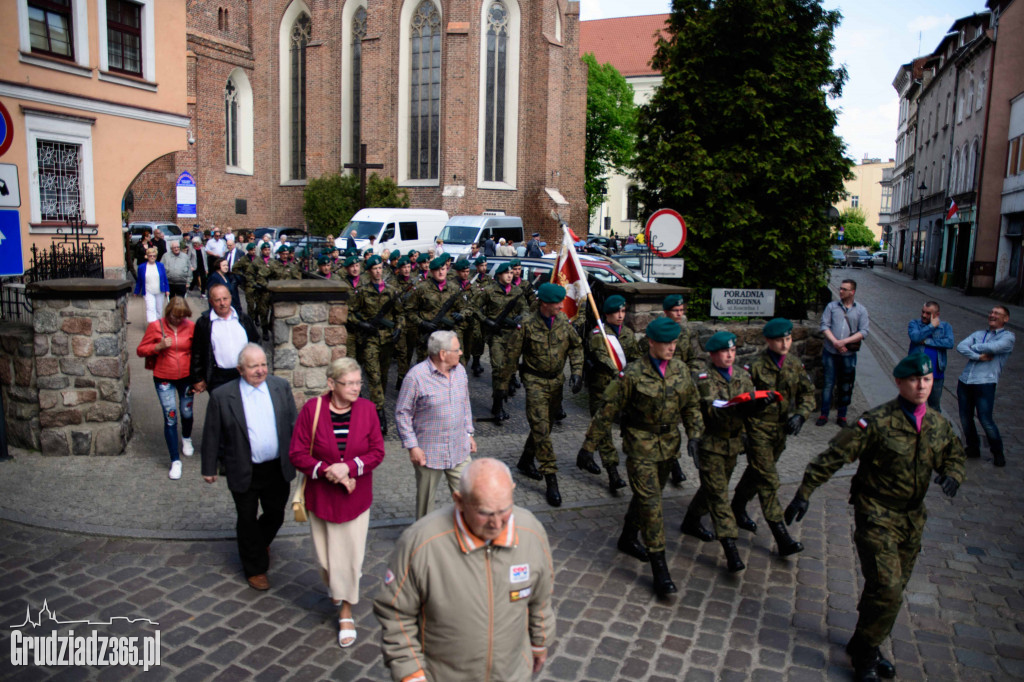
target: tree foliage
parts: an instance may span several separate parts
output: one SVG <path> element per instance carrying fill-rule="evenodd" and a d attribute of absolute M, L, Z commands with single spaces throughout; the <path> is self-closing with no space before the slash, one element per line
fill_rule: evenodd
<path fill-rule="evenodd" d="M 711 287 L 775 288 L 778 314 L 803 318 L 807 306 L 815 301 L 824 276 L 830 239 L 827 209 L 839 200 L 852 161 L 844 157 L 845 145 L 834 131 L 837 118 L 826 99 L 839 97 L 847 72 L 832 63 L 833 38 L 841 14 L 823 9 L 819 0 L 674 0 L 667 27 L 669 38 L 660 40 L 652 64 L 663 74 L 663 82 L 648 104 L 640 108 L 635 166 L 645 218 L 659 208 L 676 208 L 688 223 L 688 239 L 682 254 L 687 260 L 686 284 L 695 288 L 691 310 L 699 316 L 706 311 Z"/>
<path fill-rule="evenodd" d="M 588 82 L 585 167 L 585 196 L 591 218 L 602 202 L 607 188 L 607 176 L 614 172 L 625 172 L 631 168 L 635 151 L 637 114 L 632 87 L 615 67 L 609 63 L 598 65 L 594 55 L 588 53 L 582 58 L 588 68 Z"/>
<path fill-rule="evenodd" d="M 876 245 L 877 241 L 873 233 L 866 223 L 866 214 L 859 208 L 848 208 L 842 212 L 840 219 L 843 226 L 844 237 L 842 242 L 838 242 L 838 231 L 833 234 L 833 241 L 851 247 L 871 247 Z"/>
<path fill-rule="evenodd" d="M 325 235 L 329 234 L 338 235 L 359 208 L 359 177 L 355 174 L 342 175 L 328 174 L 318 178 L 310 179 L 303 193 L 304 204 L 303 211 L 306 222 L 312 234 Z M 366 207 L 409 208 L 409 194 L 390 177 L 381 177 L 374 173 L 368 178 L 366 193 Z"/>

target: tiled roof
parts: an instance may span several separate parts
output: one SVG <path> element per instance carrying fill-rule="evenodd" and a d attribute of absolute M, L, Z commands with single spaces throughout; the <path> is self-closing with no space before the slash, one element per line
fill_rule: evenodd
<path fill-rule="evenodd" d="M 599 64 L 610 63 L 626 77 L 657 74 L 650 66 L 650 62 L 655 50 L 655 33 L 660 30 L 666 38 L 665 25 L 669 15 L 665 14 L 628 17 L 584 21 L 580 22 L 580 54 L 593 53 Z"/>

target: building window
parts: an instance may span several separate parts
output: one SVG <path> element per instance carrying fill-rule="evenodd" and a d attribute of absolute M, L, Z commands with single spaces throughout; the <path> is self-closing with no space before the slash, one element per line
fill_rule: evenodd
<path fill-rule="evenodd" d="M 299 180 L 306 179 L 306 49 L 311 36 L 311 21 L 308 15 L 302 13 L 291 27 L 289 40 L 290 78 L 290 156 L 290 179 Z"/>
<path fill-rule="evenodd" d="M 882 191 L 880 213 L 890 213 L 892 208 L 892 186 L 883 186 Z"/>
<path fill-rule="evenodd" d="M 229 10 L 225 8 L 218 8 L 218 29 L 224 31 L 229 30 Z"/>
<path fill-rule="evenodd" d="M 225 107 L 225 148 L 226 166 L 238 166 L 238 152 L 239 124 L 238 115 L 239 111 L 238 100 L 238 90 L 234 83 L 229 79 L 224 91 Z"/>
<path fill-rule="evenodd" d="M 484 181 L 503 182 L 506 79 L 508 31 L 508 10 L 500 0 L 491 4 L 487 17 L 487 28 L 485 106 Z"/>
<path fill-rule="evenodd" d="M 961 90 L 959 99 L 957 103 L 957 122 L 958 124 L 962 122 L 964 118 L 964 103 L 965 105 L 966 94 L 964 90 Z"/>
<path fill-rule="evenodd" d="M 960 150 L 956 149 L 953 154 L 949 179 L 950 185 L 950 193 L 955 194 L 959 191 L 958 180 L 960 165 Z"/>
<path fill-rule="evenodd" d="M 424 0 L 413 13 L 410 30 L 410 78 L 409 179 L 437 179 L 439 175 L 441 72 L 441 15 L 431 0 Z"/>
<path fill-rule="evenodd" d="M 74 59 L 72 11 L 71 0 L 32 0 L 28 5 L 29 29 L 32 52 L 70 59 Z"/>
<path fill-rule="evenodd" d="M 230 73 L 224 89 L 224 114 L 225 118 L 224 139 L 226 172 L 234 174 L 253 174 L 253 105 L 252 90 L 247 76 L 244 70 L 237 68 Z"/>
<path fill-rule="evenodd" d="M 107 0 L 107 36 L 108 66 L 109 70 L 142 76 L 141 38 L 141 9 L 139 5 L 125 0 Z"/>
<path fill-rule="evenodd" d="M 947 93 L 946 102 L 944 121 L 944 125 L 948 125 L 949 123 L 951 108 L 951 94 Z"/>
<path fill-rule="evenodd" d="M 980 111 L 983 107 L 983 103 L 986 87 L 986 83 L 987 73 L 981 72 L 976 103 L 976 109 Z"/>
<path fill-rule="evenodd" d="M 626 215 L 626 220 L 631 221 L 635 221 L 639 220 L 639 191 L 636 185 L 632 185 L 627 188 Z"/>
<path fill-rule="evenodd" d="M 966 178 L 965 191 L 969 191 L 974 190 L 975 186 L 976 166 L 977 166 L 979 145 L 977 140 L 975 140 L 970 149 L 968 164 L 966 171 Z"/>
<path fill-rule="evenodd" d="M 851 198 L 851 208 L 855 208 L 859 207 L 859 196 L 857 195 L 852 195 Z"/>
<path fill-rule="evenodd" d="M 354 13 L 352 22 L 351 85 L 351 105 L 350 112 L 352 153 L 354 161 L 358 161 L 361 147 L 361 46 L 367 30 L 367 9 L 361 5 Z"/>
<path fill-rule="evenodd" d="M 967 93 L 966 110 L 966 116 L 970 117 L 974 110 L 975 90 L 975 83 L 971 79 Z"/>
<path fill-rule="evenodd" d="M 1020 162 L 1021 143 L 1024 136 L 1010 140 L 1007 167 L 1007 178 L 1019 173 L 1022 169 Z"/>
<path fill-rule="evenodd" d="M 77 218 L 81 217 L 81 145 L 40 139 L 37 143 L 38 193 L 41 221 L 63 222 L 72 217 Z"/>

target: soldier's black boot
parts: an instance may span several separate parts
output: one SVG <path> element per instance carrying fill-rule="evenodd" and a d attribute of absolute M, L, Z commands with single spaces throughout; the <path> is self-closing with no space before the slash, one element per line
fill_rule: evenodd
<path fill-rule="evenodd" d="M 682 483 L 687 480 L 686 474 L 682 471 L 679 459 L 677 458 L 672 461 L 672 466 L 670 474 L 670 480 L 673 485 L 677 487 L 681 486 Z"/>
<path fill-rule="evenodd" d="M 509 415 L 503 408 L 503 403 L 505 395 L 505 391 L 498 390 L 493 393 L 491 413 L 495 418 L 497 424 L 500 424 L 501 421 L 509 419 Z"/>
<path fill-rule="evenodd" d="M 877 647 L 872 647 L 860 641 L 856 635 L 846 644 L 846 651 L 850 656 L 854 669 L 854 681 L 859 682 L 877 682 L 879 678 L 879 651 Z M 892 664 L 887 661 L 888 668 L 892 669 Z M 892 674 L 896 674 L 893 668 Z"/>
<path fill-rule="evenodd" d="M 382 435 L 386 435 L 387 433 L 388 427 L 385 410 L 382 408 L 377 408 L 377 412 L 380 424 Z"/>
<path fill-rule="evenodd" d="M 736 523 L 739 528 L 756 534 L 757 528 L 756 522 L 749 516 L 746 510 L 745 505 L 738 500 L 734 499 L 731 505 L 731 507 Z"/>
<path fill-rule="evenodd" d="M 558 408 L 558 413 L 555 415 L 554 420 L 559 422 L 567 418 L 567 414 L 564 409 L 564 407 L 560 404 Z"/>
<path fill-rule="evenodd" d="M 472 368 L 472 373 L 474 377 L 479 377 L 484 373 L 484 369 L 480 363 L 480 356 L 473 356 Z"/>
<path fill-rule="evenodd" d="M 617 543 L 617 547 L 620 551 L 637 559 L 645 562 L 649 561 L 649 556 L 644 546 L 638 537 L 639 529 L 627 520 Z"/>
<path fill-rule="evenodd" d="M 533 456 L 524 452 L 519 460 L 517 464 L 517 470 L 528 478 L 535 480 L 541 480 L 544 478 L 536 467 Z"/>
<path fill-rule="evenodd" d="M 695 537 L 704 542 L 709 542 L 715 540 L 715 534 L 702 524 L 700 516 L 688 510 L 681 525 L 681 533 Z"/>
<path fill-rule="evenodd" d="M 788 556 L 802 551 L 804 547 L 800 542 L 791 538 L 785 525 L 782 521 L 774 522 L 768 521 L 768 526 L 777 544 L 780 556 Z"/>
<path fill-rule="evenodd" d="M 745 569 L 745 565 L 740 558 L 735 542 L 734 538 L 724 538 L 720 541 L 723 548 L 727 562 L 727 568 L 730 573 L 735 573 Z"/>
<path fill-rule="evenodd" d="M 876 664 L 876 671 L 879 677 L 887 679 L 893 679 L 897 675 L 893 664 L 882 656 L 880 651 L 876 646 L 876 655 L 877 659 Z"/>
<path fill-rule="evenodd" d="M 546 499 L 549 505 L 555 507 L 559 507 L 562 502 L 558 486 L 556 474 L 546 474 L 544 477 L 546 484 Z M 531 459 L 531 466 L 532 464 L 532 457 Z"/>
<path fill-rule="evenodd" d="M 606 468 L 608 473 L 609 485 L 609 491 L 612 495 L 616 495 L 618 490 L 626 487 L 627 483 L 620 477 L 618 470 L 617 465 L 608 465 Z"/>
<path fill-rule="evenodd" d="M 513 375 L 509 381 L 507 390 L 506 394 L 509 399 L 514 396 L 517 389 L 520 385 L 516 375 Z"/>
<path fill-rule="evenodd" d="M 657 596 L 663 598 L 678 591 L 677 588 L 672 580 L 667 567 L 664 550 L 657 552 L 648 552 L 649 559 L 652 567 L 653 587 Z"/>
<path fill-rule="evenodd" d="M 594 459 L 594 454 L 581 448 L 578 453 L 577 456 L 576 464 L 578 468 L 592 474 L 600 474 L 600 469 Z"/>

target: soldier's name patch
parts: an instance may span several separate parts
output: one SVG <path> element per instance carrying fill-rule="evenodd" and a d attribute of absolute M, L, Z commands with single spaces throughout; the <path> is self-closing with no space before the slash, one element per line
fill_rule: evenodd
<path fill-rule="evenodd" d="M 862 418 L 858 420 L 857 424 L 862 430 L 867 428 L 868 426 L 868 422 L 863 418 Z"/>
<path fill-rule="evenodd" d="M 513 583 L 527 582 L 530 578 L 530 571 L 529 564 L 523 564 L 521 565 L 514 565 L 510 567 L 510 582 Z"/>
<path fill-rule="evenodd" d="M 532 588 L 527 587 L 521 590 L 513 591 L 510 592 L 510 602 L 515 602 L 524 599 L 528 598 L 532 592 Z"/>

